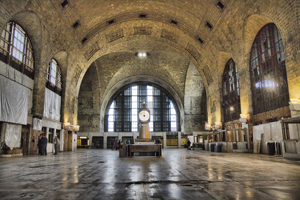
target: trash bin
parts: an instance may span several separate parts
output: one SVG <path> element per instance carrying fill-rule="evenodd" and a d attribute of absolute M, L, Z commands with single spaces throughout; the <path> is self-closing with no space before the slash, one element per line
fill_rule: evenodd
<path fill-rule="evenodd" d="M 216 152 L 222 152 L 222 146 L 223 144 L 222 143 L 218 143 L 216 147 Z"/>
<path fill-rule="evenodd" d="M 210 147 L 212 153 L 213 151 L 214 153 L 215 145 L 216 144 L 210 144 L 211 148 Z"/>
<path fill-rule="evenodd" d="M 267 142 L 267 147 L 268 155 L 274 155 L 275 153 L 275 143 L 273 142 Z"/>

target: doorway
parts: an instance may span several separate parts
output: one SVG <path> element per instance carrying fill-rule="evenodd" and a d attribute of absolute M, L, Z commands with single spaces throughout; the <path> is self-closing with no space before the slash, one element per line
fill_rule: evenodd
<path fill-rule="evenodd" d="M 68 140 L 67 149 L 68 151 L 72 151 L 72 131 L 68 131 Z"/>
<path fill-rule="evenodd" d="M 118 139 L 118 137 L 108 136 L 107 139 L 107 149 L 111 149 L 113 145 L 113 141 Z"/>
<path fill-rule="evenodd" d="M 92 148 L 103 149 L 103 137 L 101 136 L 97 137 L 95 136 L 93 137 L 92 138 Z"/>
<path fill-rule="evenodd" d="M 30 128 L 27 126 L 22 126 L 21 137 L 21 145 L 22 151 L 24 156 L 29 154 L 29 144 Z"/>

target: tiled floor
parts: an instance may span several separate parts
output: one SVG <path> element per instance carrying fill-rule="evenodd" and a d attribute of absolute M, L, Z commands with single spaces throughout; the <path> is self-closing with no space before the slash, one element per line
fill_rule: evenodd
<path fill-rule="evenodd" d="M 162 158 L 150 157 L 118 158 L 118 151 L 106 150 L 77 150 L 77 152 L 63 152 L 56 156 L 48 154 L 48 156 L 30 156 L 10 158 L 0 158 L 0 199 L 110 199 L 206 199 L 300 199 L 300 161 L 293 161 L 277 157 L 265 155 L 245 154 L 213 153 L 200 150 L 172 149 L 164 149 Z"/>

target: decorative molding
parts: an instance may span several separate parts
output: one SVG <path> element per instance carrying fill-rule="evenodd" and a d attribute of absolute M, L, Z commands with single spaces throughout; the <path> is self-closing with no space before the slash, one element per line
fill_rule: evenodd
<path fill-rule="evenodd" d="M 202 70 L 206 78 L 208 86 L 209 85 L 213 82 L 212 76 L 211 78 L 211 73 L 208 66 L 205 66 Z"/>
<path fill-rule="evenodd" d="M 161 37 L 169 40 L 173 42 L 176 42 L 176 44 L 178 40 L 178 36 L 174 34 L 173 33 L 168 31 L 164 29 L 162 29 Z"/>
<path fill-rule="evenodd" d="M 151 35 L 152 33 L 152 27 L 148 27 L 142 26 L 140 27 L 134 27 L 134 35 Z"/>
<path fill-rule="evenodd" d="M 87 52 L 86 50 L 85 57 L 88 61 L 89 59 L 90 61 L 90 59 L 95 53 L 101 49 L 98 43 L 99 42 L 96 42 L 92 45 L 91 50 L 90 48 Z"/>
<path fill-rule="evenodd" d="M 82 72 L 82 70 L 80 66 L 78 65 L 75 70 L 73 80 L 75 84 L 76 85 L 77 85 L 79 78 Z"/>
<path fill-rule="evenodd" d="M 110 26 L 107 22 L 111 20 L 112 19 L 114 19 L 114 24 L 119 24 L 125 22 L 136 20 L 144 20 L 160 22 L 172 25 L 170 22 L 171 19 L 176 19 L 172 16 L 165 15 L 158 13 L 149 13 L 145 11 L 146 12 L 129 12 L 114 16 L 113 18 L 107 19 L 97 25 L 91 29 L 84 38 L 85 40 L 86 41 L 81 44 L 83 45 L 87 44 L 87 41 L 94 37 L 94 36 L 108 28 Z M 191 37 L 196 39 L 198 36 L 197 31 L 196 31 L 191 27 L 177 19 L 175 20 L 179 23 L 175 26 L 177 27 L 182 31 L 187 34 Z M 142 19 L 139 17 L 140 13 L 143 13 L 147 15 L 147 18 Z"/>
<path fill-rule="evenodd" d="M 201 56 L 193 45 L 189 44 L 188 44 L 186 48 L 185 47 L 186 51 L 188 51 L 195 60 L 198 61 L 200 60 Z"/>
<path fill-rule="evenodd" d="M 111 43 L 111 42 L 115 41 L 124 37 L 123 29 L 120 29 L 116 31 L 106 35 L 106 37 L 107 43 Z"/>

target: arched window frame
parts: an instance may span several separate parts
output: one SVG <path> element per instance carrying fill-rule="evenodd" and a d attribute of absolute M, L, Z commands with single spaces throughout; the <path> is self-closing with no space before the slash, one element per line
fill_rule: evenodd
<path fill-rule="evenodd" d="M 104 128 L 106 132 L 138 132 L 138 118 L 137 114 L 139 109 L 145 101 L 149 103 L 148 98 L 152 99 L 153 110 L 150 105 L 145 104 L 150 110 L 151 117 L 149 126 L 150 130 L 154 132 L 169 131 L 180 131 L 179 112 L 176 103 L 170 95 L 162 88 L 158 86 L 150 84 L 140 83 L 135 83 L 124 87 L 117 92 L 111 99 L 106 109 L 105 122 L 105 126 Z M 149 89 L 141 88 L 140 86 L 146 87 L 148 86 L 153 87 L 152 94 L 148 96 L 147 91 Z M 137 90 L 132 87 L 139 86 Z M 112 127 L 109 123 L 113 124 L 113 129 Z M 150 123 L 153 122 L 153 125 Z M 134 100 L 130 100 L 134 98 Z"/>
<path fill-rule="evenodd" d="M 22 73 L 31 78 L 34 79 L 34 55 L 32 45 L 28 36 L 24 29 L 18 24 L 14 22 L 9 22 L 4 29 L 1 36 L 0 43 L 0 59 Z"/>
<path fill-rule="evenodd" d="M 256 114 L 264 112 L 275 109 L 281 107 L 289 105 L 289 96 L 285 62 L 284 49 L 282 39 L 279 31 L 275 24 L 271 23 L 264 26 L 257 34 L 252 46 L 250 57 L 250 69 L 251 85 L 253 105 L 253 113 Z"/>
<path fill-rule="evenodd" d="M 222 89 L 223 103 L 222 101 L 223 116 L 224 122 L 232 121 L 240 118 L 241 109 L 240 106 L 240 98 L 239 83 L 239 79 L 238 75 L 237 68 L 233 59 L 231 59 L 226 63 L 222 78 Z"/>
<path fill-rule="evenodd" d="M 46 87 L 56 93 L 60 95 L 61 96 L 62 87 L 61 76 L 61 70 L 56 60 L 54 59 L 52 59 L 47 70 L 47 82 Z"/>

